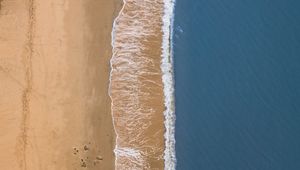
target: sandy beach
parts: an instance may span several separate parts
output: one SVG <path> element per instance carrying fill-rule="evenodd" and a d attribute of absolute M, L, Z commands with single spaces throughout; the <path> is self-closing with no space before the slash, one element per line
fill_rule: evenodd
<path fill-rule="evenodd" d="M 122 4 L 120 0 L 61 0 L 57 1 L 41 0 L 0 0 L 0 143 L 0 169 L 11 170 L 39 170 L 114 169 L 114 132 L 110 108 L 111 104 L 108 92 L 110 66 L 109 61 L 111 57 L 111 31 L 113 20 Z"/>

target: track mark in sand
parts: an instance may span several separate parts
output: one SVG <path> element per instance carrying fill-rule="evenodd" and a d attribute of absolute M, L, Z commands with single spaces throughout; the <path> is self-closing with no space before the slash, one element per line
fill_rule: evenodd
<path fill-rule="evenodd" d="M 21 131 L 19 136 L 19 140 L 17 146 L 19 152 L 18 152 L 20 160 L 20 165 L 21 169 L 25 170 L 27 169 L 26 162 L 26 151 L 28 140 L 28 132 L 30 116 L 30 98 L 32 90 L 32 57 L 34 52 L 33 45 L 34 33 L 35 19 L 36 21 L 35 14 L 35 1 L 33 0 L 29 0 L 28 3 L 28 12 L 29 16 L 27 36 L 27 41 L 25 45 L 25 52 L 24 56 L 23 61 L 25 76 L 25 85 L 22 96 L 22 114 L 21 127 Z"/>
<path fill-rule="evenodd" d="M 2 2 L 3 0 L 0 0 L 0 10 L 1 12 Z"/>

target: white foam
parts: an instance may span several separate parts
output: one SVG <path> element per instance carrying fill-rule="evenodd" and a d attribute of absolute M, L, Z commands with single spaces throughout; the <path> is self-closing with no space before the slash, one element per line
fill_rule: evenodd
<path fill-rule="evenodd" d="M 165 166 L 165 170 L 172 170 L 176 169 L 175 138 L 175 116 L 174 85 L 173 62 L 172 45 L 173 23 L 174 14 L 175 0 L 164 0 L 164 10 L 162 30 L 163 30 L 162 54 L 162 60 L 161 64 L 162 74 L 162 78 L 164 86 L 165 104 L 166 110 L 164 111 L 166 132 L 165 133 L 165 149 L 164 154 Z"/>

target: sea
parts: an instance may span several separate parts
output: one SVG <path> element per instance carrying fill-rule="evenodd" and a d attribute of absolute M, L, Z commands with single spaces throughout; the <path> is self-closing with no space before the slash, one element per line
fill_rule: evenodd
<path fill-rule="evenodd" d="M 300 0 L 176 0 L 172 39 L 175 77 L 175 102 L 176 126 L 175 130 L 176 148 L 176 170 L 300 170 Z"/>

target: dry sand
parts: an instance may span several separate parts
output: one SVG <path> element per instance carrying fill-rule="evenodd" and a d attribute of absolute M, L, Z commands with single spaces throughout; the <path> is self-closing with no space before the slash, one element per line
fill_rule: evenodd
<path fill-rule="evenodd" d="M 9 0 L 0 0 L 0 131 L 0 169 L 7 170 L 65 170 L 88 169 L 100 169 L 109 170 L 114 168 L 114 133 L 110 110 L 110 99 L 108 95 L 109 61 L 111 54 L 111 29 L 113 20 L 120 8 L 120 0 Z"/>

